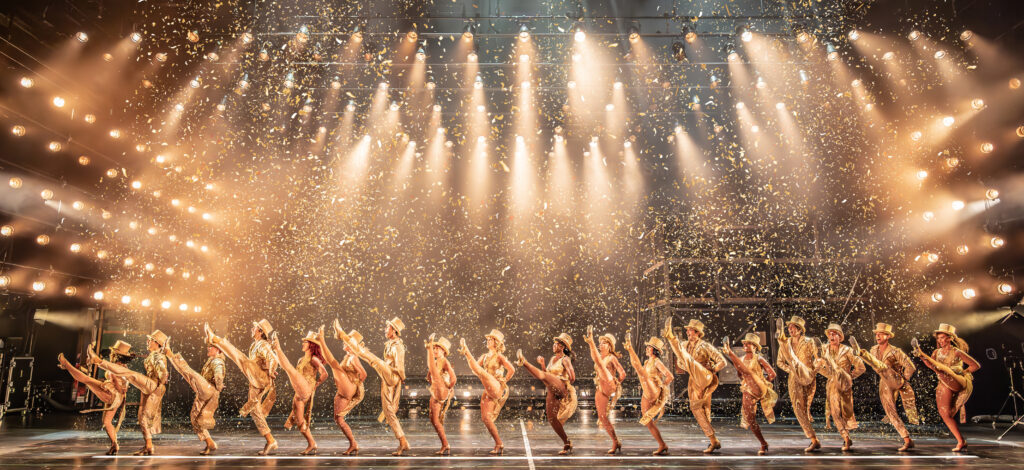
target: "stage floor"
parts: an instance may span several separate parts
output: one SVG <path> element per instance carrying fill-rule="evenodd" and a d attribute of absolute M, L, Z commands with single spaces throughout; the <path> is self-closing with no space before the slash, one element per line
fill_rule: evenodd
<path fill-rule="evenodd" d="M 619 419 L 616 428 L 624 444 L 622 456 L 604 456 L 610 444 L 606 434 L 598 429 L 591 415 L 572 420 L 566 428 L 576 448 L 573 456 L 557 456 L 561 443 L 540 417 L 506 420 L 498 423 L 506 448 L 504 457 L 487 456 L 493 444 L 474 411 L 452 410 L 446 427 L 453 454 L 445 458 L 433 455 L 440 445 L 429 422 L 423 415 L 402 420 L 413 449 L 406 457 L 390 457 L 396 441 L 382 425 L 367 419 L 350 422 L 362 449 L 358 457 L 340 456 L 348 444 L 337 428 L 326 422 L 315 423 L 314 432 L 321 454 L 312 458 L 297 455 L 306 443 L 296 431 L 284 431 L 279 423 L 271 423 L 281 447 L 271 458 L 252 455 L 262 447 L 263 439 L 250 429 L 235 429 L 235 422 L 221 423 L 214 435 L 221 449 L 214 456 L 198 456 L 203 445 L 181 425 L 171 425 L 156 439 L 157 455 L 143 458 L 129 455 L 141 446 L 140 434 L 134 430 L 121 432 L 121 456 L 104 456 L 108 443 L 102 431 L 84 429 L 82 420 L 45 419 L 30 426 L 19 426 L 9 415 L 0 434 L 0 468 L 63 468 L 74 466 L 93 468 L 140 467 L 155 469 L 186 468 L 210 468 L 225 469 L 259 467 L 295 468 L 317 466 L 360 468 L 582 468 L 599 466 L 606 468 L 795 468 L 834 468 L 949 467 L 963 468 L 1024 467 L 1024 430 L 1009 434 L 1002 442 L 994 439 L 1007 424 L 1000 424 L 998 433 L 988 425 L 965 426 L 970 452 L 961 455 L 949 452 L 955 441 L 946 435 L 915 435 L 916 450 L 902 454 L 895 452 L 901 441 L 893 434 L 863 431 L 854 433 L 854 451 L 840 452 L 841 439 L 833 431 L 818 434 L 824 445 L 823 451 L 805 455 L 803 448 L 808 442 L 795 424 L 775 424 L 763 427 L 770 446 L 769 456 L 757 456 L 757 441 L 731 419 L 715 423 L 724 448 L 710 457 L 701 452 L 707 444 L 692 419 L 665 418 L 660 427 L 670 447 L 670 456 L 651 457 L 654 443 L 647 430 L 631 419 Z"/>

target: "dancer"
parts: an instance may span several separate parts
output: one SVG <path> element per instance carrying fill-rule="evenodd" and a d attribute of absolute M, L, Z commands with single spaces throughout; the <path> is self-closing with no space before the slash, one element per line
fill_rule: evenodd
<path fill-rule="evenodd" d="M 810 408 L 815 392 L 816 385 L 815 380 L 814 360 L 818 357 L 819 350 L 811 339 L 804 337 L 805 329 L 805 320 L 798 316 L 793 316 L 783 329 L 783 319 L 777 319 L 776 328 L 778 332 L 779 352 L 776 363 L 777 367 L 788 374 L 788 386 L 789 396 L 797 419 L 806 437 L 812 440 L 804 452 L 810 452 L 820 449 L 821 445 L 812 426 L 813 419 L 810 413 Z M 785 336 L 788 330 L 789 337 Z"/>
<path fill-rule="evenodd" d="M 850 337 L 850 345 L 854 353 L 862 358 L 879 375 L 878 394 L 888 421 L 896 430 L 905 443 L 897 451 L 904 452 L 915 447 L 914 443 L 899 415 L 896 404 L 897 397 L 901 398 L 909 423 L 919 424 L 919 418 L 917 414 L 915 394 L 909 381 L 917 369 L 910 358 L 900 349 L 888 343 L 894 336 L 892 324 L 878 323 L 874 330 L 875 339 L 877 344 L 868 351 L 861 349 L 855 337 Z"/>
<path fill-rule="evenodd" d="M 840 325 L 831 322 L 825 331 L 828 341 L 827 345 L 820 345 L 815 337 L 815 344 L 821 348 L 821 357 L 816 360 L 815 366 L 821 375 L 827 378 L 826 389 L 826 429 L 830 418 L 843 439 L 844 443 L 841 449 L 844 453 L 853 447 L 850 432 L 858 427 L 854 412 L 853 403 L 852 381 L 864 373 L 866 369 L 863 362 L 853 351 L 850 347 L 842 344 L 845 336 Z"/>
<path fill-rule="evenodd" d="M 613 455 L 621 452 L 621 443 L 618 438 L 609 416 L 622 393 L 621 383 L 627 376 L 619 361 L 620 354 L 615 351 L 616 339 L 610 334 L 601 335 L 598 340 L 599 344 L 595 345 L 592 326 L 588 326 L 585 341 L 588 345 L 595 370 L 595 407 L 597 411 L 599 428 L 604 429 L 612 440 L 613 447 L 606 454 Z"/>
<path fill-rule="evenodd" d="M 451 342 L 443 337 L 435 340 L 433 333 L 425 343 L 428 356 L 428 372 L 427 379 L 430 386 L 431 397 L 429 402 L 430 418 L 441 442 L 441 448 L 435 455 L 450 455 L 450 447 L 445 434 L 443 425 L 446 413 L 454 396 L 454 388 L 456 381 L 456 376 L 453 368 L 447 357 L 450 353 Z"/>
<path fill-rule="evenodd" d="M 666 405 L 670 397 L 669 387 L 674 375 L 662 362 L 660 358 L 664 351 L 664 342 L 659 338 L 653 337 L 645 343 L 645 353 L 647 360 L 642 363 L 633 348 L 631 340 L 631 334 L 627 333 L 624 340 L 624 346 L 629 356 L 631 364 L 639 377 L 642 391 L 641 407 L 642 415 L 638 422 L 646 427 L 658 443 L 658 448 L 651 454 L 657 456 L 668 455 L 668 447 L 661 435 L 656 423 L 662 416 Z M 619 448 L 614 450 L 621 450 L 621 444 L 617 444 Z"/>
<path fill-rule="evenodd" d="M 967 444 L 959 429 L 956 414 L 959 409 L 965 419 L 964 405 L 973 391 L 973 374 L 982 366 L 967 353 L 969 345 L 956 335 L 956 328 L 951 325 L 943 323 L 933 333 L 936 339 L 937 347 L 930 356 L 923 354 L 916 338 L 911 339 L 913 353 L 935 372 L 939 380 L 936 390 L 936 399 L 938 410 L 944 422 L 957 441 L 957 445 L 951 451 L 960 453 L 966 449 Z"/>
<path fill-rule="evenodd" d="M 316 455 L 318 451 L 317 444 L 311 432 L 311 414 L 315 390 L 328 378 L 328 373 L 324 365 L 324 361 L 320 348 L 316 342 L 317 336 L 310 330 L 302 340 L 303 357 L 293 366 L 281 348 L 277 332 L 272 333 L 270 340 L 278 361 L 285 372 L 295 393 L 292 402 L 292 410 L 285 423 L 285 429 L 297 428 L 307 441 L 307 448 L 299 455 Z"/>
<path fill-rule="evenodd" d="M 199 373 L 191 368 L 179 353 L 174 353 L 168 344 L 164 347 L 166 355 L 171 364 L 182 376 L 196 394 L 190 413 L 190 420 L 193 432 L 207 445 L 200 455 L 208 455 L 217 450 L 218 446 L 208 431 L 216 426 L 215 413 L 218 407 L 219 397 L 224 385 L 225 365 L 223 354 L 218 348 L 207 342 L 207 360 Z"/>
<path fill-rule="evenodd" d="M 152 436 L 161 433 L 161 409 L 162 399 L 166 391 L 166 385 L 168 377 L 166 358 L 161 351 L 167 343 L 169 338 L 160 330 L 156 330 L 147 336 L 147 345 L 150 352 L 144 361 L 145 374 L 134 371 L 123 365 L 100 359 L 91 347 L 88 351 L 90 362 L 111 373 L 125 377 L 128 382 L 140 390 L 141 396 L 138 411 L 138 420 L 145 443 L 143 449 L 134 453 L 134 455 L 152 455 L 154 450 Z"/>
<path fill-rule="evenodd" d="M 276 396 L 274 381 L 279 366 L 276 355 L 268 340 L 274 329 L 266 319 L 262 319 L 258 322 L 253 322 L 251 333 L 253 341 L 249 349 L 249 354 L 245 355 L 225 338 L 215 335 L 208 324 L 204 324 L 204 330 L 207 336 L 207 341 L 222 351 L 242 372 L 249 384 L 248 399 L 239 412 L 240 416 L 250 416 L 257 429 L 266 441 L 264 448 L 257 455 L 270 455 L 279 447 L 266 422 L 266 417 L 273 406 Z"/>
<path fill-rule="evenodd" d="M 404 322 L 396 317 L 386 322 L 385 334 L 388 339 L 385 346 L 383 359 L 371 353 L 365 346 L 358 343 L 351 337 L 343 331 L 337 331 L 338 334 L 360 358 L 368 363 L 378 374 L 381 378 L 381 393 L 382 411 L 378 417 L 378 422 L 386 422 L 392 430 L 399 443 L 398 449 L 391 455 L 400 456 L 410 449 L 407 439 L 397 417 L 400 402 L 402 385 L 406 379 L 404 361 L 406 348 L 400 336 L 405 327 Z"/>
<path fill-rule="evenodd" d="M 530 363 L 523 356 L 521 349 L 517 350 L 517 365 L 525 367 L 528 372 L 545 384 L 547 391 L 545 409 L 548 420 L 555 433 L 562 439 L 564 446 L 558 455 L 567 455 L 572 453 L 573 445 L 564 431 L 563 425 L 570 418 L 577 408 L 577 401 L 576 390 L 573 384 L 576 378 L 571 360 L 572 352 L 571 348 L 572 338 L 566 333 L 562 333 L 553 338 L 552 350 L 554 354 L 546 367 L 543 356 L 537 356 L 538 367 Z"/>
<path fill-rule="evenodd" d="M 343 345 L 346 354 L 342 360 L 338 361 L 327 346 L 324 335 L 323 326 L 317 333 L 316 342 L 319 346 L 327 364 L 331 367 L 337 391 L 334 400 L 334 420 L 349 441 L 349 448 L 341 455 L 357 455 L 359 449 L 351 429 L 345 419 L 352 409 L 362 401 L 365 395 L 364 384 L 367 374 L 360 361 L 348 344 Z M 346 334 L 359 345 L 363 345 L 363 337 L 358 331 L 352 330 Z M 337 332 L 342 331 L 337 318 L 332 325 L 335 331 L 336 339 L 340 337 Z"/>
<path fill-rule="evenodd" d="M 107 373 L 104 382 L 92 377 L 69 362 L 62 353 L 58 355 L 58 367 L 68 371 L 75 380 L 85 385 L 105 406 L 99 409 L 82 410 L 82 413 L 97 412 L 102 412 L 102 418 L 103 428 L 109 438 L 111 445 L 105 455 L 116 455 L 119 451 L 117 433 L 124 418 L 125 400 L 128 385 L 125 379 L 112 373 Z M 109 349 L 108 361 L 123 366 L 127 365 L 135 356 L 130 352 L 131 344 L 119 340 Z M 120 415 L 117 425 L 113 425 L 113 417 L 120 409 Z M 95 345 L 89 345 L 91 349 Z"/>
<path fill-rule="evenodd" d="M 741 341 L 745 353 L 743 358 L 738 357 L 731 348 L 729 338 L 724 338 L 722 351 L 736 369 L 741 380 L 742 406 L 741 427 L 751 430 L 761 445 L 757 455 L 766 455 L 769 447 L 761 432 L 756 417 L 758 402 L 769 425 L 775 421 L 774 408 L 778 395 L 774 389 L 772 383 L 776 377 L 776 373 L 767 360 L 759 354 L 761 349 L 760 336 L 754 333 L 747 333 Z"/>
<path fill-rule="evenodd" d="M 465 339 L 460 339 L 460 348 L 458 352 L 462 353 L 474 374 L 479 378 L 484 388 L 480 403 L 481 419 L 494 441 L 495 446 L 489 453 L 493 455 L 502 455 L 504 446 L 497 429 L 495 422 L 509 395 L 509 388 L 507 383 L 515 373 L 515 369 L 512 364 L 503 354 L 505 350 L 504 337 L 503 333 L 493 328 L 489 334 L 485 335 L 488 352 L 475 359 L 466 345 Z"/>
<path fill-rule="evenodd" d="M 725 365 L 725 359 L 715 347 L 703 339 L 705 332 L 704 323 L 692 318 L 685 327 L 687 340 L 681 344 L 672 330 L 671 317 L 666 322 L 663 336 L 668 340 L 676 357 L 676 373 L 689 374 L 688 393 L 690 408 L 701 429 L 710 442 L 704 453 L 711 454 L 722 447 L 711 424 L 711 395 L 720 383 L 717 374 Z"/>

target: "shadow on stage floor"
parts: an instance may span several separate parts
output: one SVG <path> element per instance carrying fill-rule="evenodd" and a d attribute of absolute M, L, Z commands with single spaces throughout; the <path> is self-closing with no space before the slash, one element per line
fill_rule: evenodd
<path fill-rule="evenodd" d="M 213 434 L 221 447 L 215 456 L 197 456 L 203 446 L 183 423 L 169 423 L 156 440 L 156 456 L 136 457 L 130 454 L 141 446 L 140 434 L 127 422 L 120 435 L 121 456 L 103 456 L 109 444 L 94 419 L 55 414 L 28 423 L 8 415 L 0 434 L 0 467 L 5 468 L 62 468 L 73 466 L 96 468 L 135 467 L 159 469 L 182 468 L 212 468 L 223 469 L 259 467 L 297 468 L 315 466 L 357 468 L 583 468 L 587 467 L 620 468 L 868 468 L 915 467 L 926 468 L 983 468 L 1024 466 L 1024 431 L 1014 432 L 1001 442 L 994 439 L 1006 425 L 1000 425 L 998 433 L 989 426 L 971 425 L 964 428 L 970 444 L 968 453 L 952 454 L 953 439 L 935 428 L 919 428 L 914 451 L 898 454 L 899 437 L 870 422 L 854 433 L 854 451 L 840 452 L 841 440 L 835 432 L 822 431 L 819 435 L 825 448 L 809 455 L 802 451 L 807 442 L 797 426 L 789 423 L 762 426 L 771 449 L 768 456 L 757 456 L 758 442 L 731 417 L 714 422 L 724 448 L 710 457 L 701 452 L 708 444 L 693 421 L 675 417 L 665 418 L 659 426 L 671 450 L 671 456 L 651 457 L 655 444 L 647 430 L 630 418 L 617 419 L 616 428 L 624 445 L 622 455 L 605 456 L 611 441 L 597 426 L 591 412 L 583 411 L 566 426 L 576 449 L 572 456 L 556 456 L 562 444 L 539 415 L 501 421 L 498 427 L 507 450 L 501 458 L 487 455 L 493 444 L 474 410 L 452 410 L 445 425 L 453 455 L 444 458 L 433 455 L 440 445 L 428 419 L 414 415 L 402 421 L 413 449 L 406 457 L 390 457 L 396 442 L 388 430 L 376 421 L 364 419 L 350 421 L 362 452 L 356 457 L 340 455 L 349 445 L 333 423 L 322 421 L 313 424 L 321 455 L 312 458 L 297 455 L 306 445 L 298 432 L 282 430 L 280 423 L 271 423 L 281 447 L 273 457 L 254 457 L 264 440 L 243 421 L 223 420 Z"/>

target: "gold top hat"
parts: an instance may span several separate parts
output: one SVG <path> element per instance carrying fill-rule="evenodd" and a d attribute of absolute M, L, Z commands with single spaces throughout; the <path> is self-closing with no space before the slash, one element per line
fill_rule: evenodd
<path fill-rule="evenodd" d="M 659 352 L 663 352 L 664 348 L 664 341 L 660 338 L 655 336 L 650 338 L 646 343 L 645 341 L 645 346 L 649 346 L 659 351 Z"/>
<path fill-rule="evenodd" d="M 571 351 L 572 344 L 573 340 L 567 333 L 562 333 L 552 339 L 556 340 L 554 341 L 559 341 L 565 346 L 567 350 Z"/>
<path fill-rule="evenodd" d="M 489 333 L 484 336 L 486 337 L 495 339 L 498 343 L 504 344 L 505 338 L 503 333 L 496 329 L 492 329 Z"/>
<path fill-rule="evenodd" d="M 261 319 L 261 320 L 257 322 L 253 322 L 253 326 L 257 328 L 263 332 L 268 339 L 270 337 L 274 330 L 269 321 L 265 319 Z"/>
<path fill-rule="evenodd" d="M 441 337 L 436 340 L 432 345 L 440 347 L 444 350 L 446 356 L 450 354 L 451 342 L 447 338 Z"/>
<path fill-rule="evenodd" d="M 946 334 L 952 337 L 956 337 L 956 329 L 954 326 L 944 323 L 940 323 L 939 328 L 933 331 L 933 336 L 942 333 Z"/>
<path fill-rule="evenodd" d="M 362 334 L 354 329 L 348 333 L 348 335 L 354 342 L 358 344 L 362 344 L 363 342 L 363 338 Z"/>
<path fill-rule="evenodd" d="M 397 334 L 401 335 L 402 332 L 405 328 L 404 322 L 398 317 L 395 317 L 387 321 L 387 325 L 391 326 L 395 330 Z"/>
<path fill-rule="evenodd" d="M 876 333 L 881 333 L 889 335 L 890 338 L 894 337 L 893 327 L 889 324 L 880 322 L 876 324 L 876 326 L 873 332 Z"/>
<path fill-rule="evenodd" d="M 693 329 L 698 333 L 700 337 L 703 337 L 705 333 L 705 328 L 704 324 L 700 321 L 696 319 L 691 319 L 688 324 L 683 327 L 686 329 Z"/>
<path fill-rule="evenodd" d="M 306 336 L 301 340 L 304 342 L 309 342 L 316 343 L 318 338 L 317 339 L 317 334 L 312 331 L 308 331 Z"/>
<path fill-rule="evenodd" d="M 147 338 L 157 343 L 161 347 L 165 346 L 169 337 L 160 330 L 154 330 L 151 334 L 147 335 Z"/>
<path fill-rule="evenodd" d="M 121 340 L 117 340 L 114 345 L 110 348 L 111 352 L 124 356 L 130 355 L 131 344 Z"/>
<path fill-rule="evenodd" d="M 598 341 L 600 342 L 603 341 L 608 342 L 610 347 L 611 352 L 614 353 L 616 348 L 616 340 L 614 336 L 609 333 L 600 336 Z"/>
<path fill-rule="evenodd" d="M 805 321 L 802 317 L 794 315 L 786 324 L 787 327 L 794 324 L 799 327 L 802 333 L 806 331 L 805 328 Z"/>
<path fill-rule="evenodd" d="M 762 347 L 760 343 L 760 336 L 755 333 L 747 333 L 741 341 L 741 343 L 749 343 L 755 346 L 757 350 L 761 350 Z"/>
<path fill-rule="evenodd" d="M 826 329 L 825 330 L 826 334 L 830 331 L 834 331 L 839 334 L 841 342 L 845 337 L 844 333 L 840 325 L 835 323 L 830 323 Z"/>

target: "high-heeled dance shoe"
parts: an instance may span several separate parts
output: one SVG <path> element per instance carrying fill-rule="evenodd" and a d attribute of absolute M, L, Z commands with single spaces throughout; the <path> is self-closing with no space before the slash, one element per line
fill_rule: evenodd
<path fill-rule="evenodd" d="M 150 456 L 153 454 L 154 448 L 152 447 L 147 447 L 133 453 L 134 456 Z"/>
<path fill-rule="evenodd" d="M 119 451 L 119 446 L 115 444 L 110 447 L 106 453 L 106 455 L 117 455 Z"/>
<path fill-rule="evenodd" d="M 271 455 L 278 448 L 278 444 L 276 440 L 270 443 L 267 443 L 263 449 L 256 454 L 259 456 L 264 456 Z"/>
<path fill-rule="evenodd" d="M 768 452 L 768 445 L 766 444 L 762 444 L 758 452 L 758 455 L 766 455 Z"/>
<path fill-rule="evenodd" d="M 311 448 L 303 451 L 299 453 L 299 455 L 308 456 L 314 456 L 318 454 L 318 449 L 317 447 L 313 447 Z"/>
<path fill-rule="evenodd" d="M 571 455 L 573 451 L 573 445 L 570 440 L 569 442 L 568 442 L 564 445 L 563 450 L 562 450 L 557 454 L 560 455 Z"/>
<path fill-rule="evenodd" d="M 841 447 L 841 451 L 843 452 L 847 452 L 851 450 L 852 446 L 852 441 L 849 437 L 845 437 L 843 446 Z"/>
<path fill-rule="evenodd" d="M 904 439 L 904 444 L 898 450 L 898 452 L 904 452 L 914 448 L 915 446 L 913 440 L 908 437 Z"/>
<path fill-rule="evenodd" d="M 716 450 L 721 449 L 721 445 L 720 441 L 716 441 L 709 443 L 708 447 L 703 451 L 703 453 L 708 454 L 714 453 Z"/>
<path fill-rule="evenodd" d="M 820 441 L 816 440 L 818 439 L 813 439 L 810 444 L 809 446 L 804 449 L 804 452 L 812 452 L 820 449 L 821 447 Z"/>
<path fill-rule="evenodd" d="M 450 447 L 443 447 L 443 448 L 436 452 L 435 455 L 444 456 L 449 456 L 450 454 Z"/>
<path fill-rule="evenodd" d="M 494 446 L 496 447 L 490 451 L 489 452 L 490 455 L 500 456 L 503 455 L 504 448 L 503 444 L 498 446 Z"/>
<path fill-rule="evenodd" d="M 958 445 L 950 450 L 953 452 L 965 452 L 967 447 L 967 444 L 965 440 L 964 442 L 958 443 Z"/>
<path fill-rule="evenodd" d="M 347 456 L 354 456 L 358 455 L 359 451 L 359 447 L 351 447 L 344 452 L 340 455 Z"/>
<path fill-rule="evenodd" d="M 615 443 L 614 447 L 606 452 L 607 455 L 616 455 L 621 453 L 622 449 L 622 444 L 620 443 Z"/>
<path fill-rule="evenodd" d="M 666 446 L 665 448 L 661 448 L 656 450 L 652 452 L 651 456 L 665 456 L 669 454 L 669 450 Z"/>

